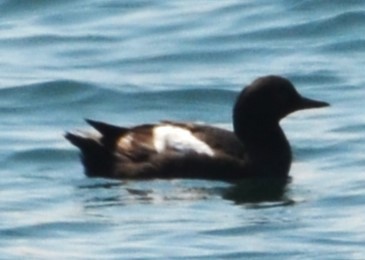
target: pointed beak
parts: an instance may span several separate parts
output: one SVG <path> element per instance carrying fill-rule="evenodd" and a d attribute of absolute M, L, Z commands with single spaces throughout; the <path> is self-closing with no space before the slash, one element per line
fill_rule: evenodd
<path fill-rule="evenodd" d="M 330 104 L 326 102 L 320 101 L 315 100 L 303 97 L 302 96 L 299 102 L 298 101 L 297 109 L 295 110 L 309 109 L 313 108 L 317 108 L 326 107 L 330 105 Z"/>

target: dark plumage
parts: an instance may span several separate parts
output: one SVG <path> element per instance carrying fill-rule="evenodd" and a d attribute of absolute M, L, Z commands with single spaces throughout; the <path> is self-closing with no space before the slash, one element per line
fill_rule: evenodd
<path fill-rule="evenodd" d="M 141 179 L 158 178 L 180 178 L 209 179 L 233 181 L 241 179 L 257 177 L 286 178 L 289 172 L 291 161 L 291 151 L 290 146 L 279 124 L 280 120 L 292 112 L 303 109 L 325 107 L 328 103 L 317 101 L 302 97 L 295 89 L 288 79 L 277 76 L 265 76 L 257 79 L 243 90 L 238 96 L 233 111 L 233 120 L 234 132 L 210 126 L 188 123 L 171 122 L 165 121 L 158 124 L 142 125 L 130 128 L 120 127 L 90 120 L 86 121 L 98 131 L 101 135 L 84 135 L 72 133 L 66 133 L 65 137 L 81 150 L 81 157 L 87 176 L 97 176 L 111 178 Z"/>

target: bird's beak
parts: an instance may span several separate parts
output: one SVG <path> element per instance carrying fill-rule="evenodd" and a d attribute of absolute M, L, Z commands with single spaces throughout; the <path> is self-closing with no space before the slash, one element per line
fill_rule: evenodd
<path fill-rule="evenodd" d="M 309 109 L 313 108 L 317 108 L 326 107 L 330 105 L 330 104 L 326 102 L 320 101 L 315 100 L 303 97 L 301 97 L 300 101 L 298 103 L 297 109 L 295 110 Z"/>

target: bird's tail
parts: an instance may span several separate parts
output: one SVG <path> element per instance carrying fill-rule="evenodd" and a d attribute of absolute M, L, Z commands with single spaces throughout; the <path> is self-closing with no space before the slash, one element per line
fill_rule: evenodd
<path fill-rule="evenodd" d="M 110 177 L 112 170 L 112 166 L 114 162 L 114 157 L 113 153 L 102 144 L 97 136 L 89 136 L 78 133 L 67 132 L 64 137 L 72 144 L 80 149 L 81 153 L 81 159 L 83 164 L 85 168 L 85 174 L 90 177 L 100 176 L 101 177 Z"/>

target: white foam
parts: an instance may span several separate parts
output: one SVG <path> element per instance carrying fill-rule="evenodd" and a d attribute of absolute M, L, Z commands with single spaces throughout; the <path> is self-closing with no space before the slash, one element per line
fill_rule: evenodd
<path fill-rule="evenodd" d="M 154 128 L 153 133 L 153 141 L 155 148 L 158 153 L 161 153 L 167 150 L 173 150 L 178 151 L 183 153 L 194 152 L 200 154 L 205 154 L 211 156 L 215 155 L 210 146 L 205 143 L 194 136 L 189 130 L 175 126 L 167 125 L 163 125 Z"/>

